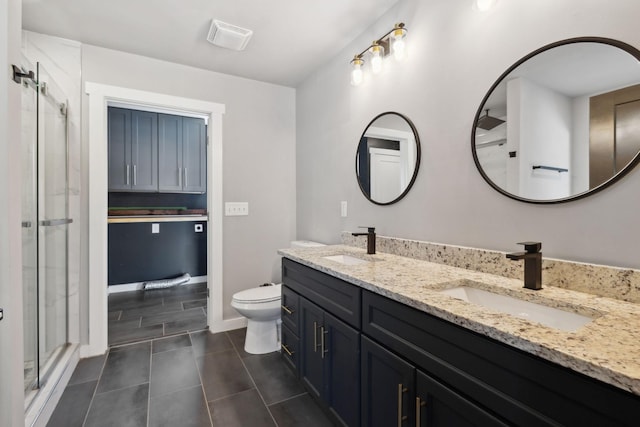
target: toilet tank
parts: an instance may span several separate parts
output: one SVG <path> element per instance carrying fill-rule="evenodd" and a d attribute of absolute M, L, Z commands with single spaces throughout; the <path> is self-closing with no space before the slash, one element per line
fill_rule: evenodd
<path fill-rule="evenodd" d="M 291 241 L 291 247 L 294 248 L 314 247 L 318 247 L 325 246 L 327 245 L 321 243 L 312 241 L 304 240 L 299 240 L 295 241 Z"/>

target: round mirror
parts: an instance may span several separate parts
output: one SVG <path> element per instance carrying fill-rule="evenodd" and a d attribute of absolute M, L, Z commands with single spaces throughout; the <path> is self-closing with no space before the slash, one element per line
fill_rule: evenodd
<path fill-rule="evenodd" d="M 356 174 L 359 185 L 363 193 L 371 202 L 381 205 L 387 205 L 397 202 L 406 195 L 414 182 L 419 168 L 420 158 L 420 145 L 418 135 L 414 125 L 408 118 L 401 114 L 394 112 L 385 112 L 374 118 L 365 129 L 359 141 L 356 156 Z"/>
<path fill-rule="evenodd" d="M 541 48 L 523 58 L 507 70 L 489 90 L 476 114 L 471 140 L 474 160 L 483 178 L 498 191 L 511 198 L 532 203 L 559 203 L 584 197 L 610 185 L 632 169 L 640 160 L 640 51 L 622 42 L 601 38 L 578 38 L 561 41 Z"/>

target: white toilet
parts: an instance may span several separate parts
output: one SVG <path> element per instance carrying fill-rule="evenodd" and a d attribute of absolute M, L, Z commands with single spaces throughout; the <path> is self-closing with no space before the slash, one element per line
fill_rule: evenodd
<path fill-rule="evenodd" d="M 245 352 L 253 354 L 261 354 L 278 351 L 280 346 L 281 284 L 267 286 L 261 286 L 238 292 L 232 296 L 231 306 L 247 318 L 247 331 L 245 339 Z M 320 243 L 308 241 L 291 241 L 291 247 L 306 247 L 325 246 Z"/>

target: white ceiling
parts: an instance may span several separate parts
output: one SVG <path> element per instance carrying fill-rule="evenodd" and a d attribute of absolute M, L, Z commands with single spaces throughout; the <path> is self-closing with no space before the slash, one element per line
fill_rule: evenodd
<path fill-rule="evenodd" d="M 89 44 L 151 57 L 242 77 L 294 87 L 325 62 L 334 56 L 395 4 L 397 0 L 130 0 L 23 0 L 23 29 L 75 40 Z M 205 40 L 213 18 L 253 30 L 253 35 L 245 51 L 238 52 L 214 46 Z M 347 64 L 351 56 L 343 58 Z"/>

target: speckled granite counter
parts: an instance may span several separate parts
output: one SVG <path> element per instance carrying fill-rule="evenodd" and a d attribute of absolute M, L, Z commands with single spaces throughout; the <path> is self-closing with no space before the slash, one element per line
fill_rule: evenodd
<path fill-rule="evenodd" d="M 524 289 L 520 280 L 384 253 L 367 255 L 365 250 L 349 246 L 337 245 L 313 248 L 282 249 L 278 253 L 287 258 L 428 313 L 545 359 L 636 394 L 640 396 L 640 305 L 550 286 L 538 292 Z M 574 332 L 565 332 L 459 300 L 437 291 L 462 285 L 467 285 L 593 317 L 593 321 Z M 345 254 L 373 262 L 356 265 L 347 265 L 322 258 L 337 254 Z"/>

